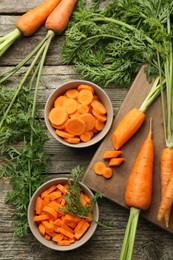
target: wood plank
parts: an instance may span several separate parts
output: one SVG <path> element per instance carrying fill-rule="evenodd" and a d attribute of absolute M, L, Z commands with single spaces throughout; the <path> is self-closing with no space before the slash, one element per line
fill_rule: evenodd
<path fill-rule="evenodd" d="M 122 147 L 123 155 L 125 158 L 126 162 L 119 167 L 113 167 L 113 176 L 111 179 L 107 180 L 102 177 L 95 174 L 93 168 L 94 162 L 102 160 L 102 155 L 104 150 L 113 150 L 113 147 L 111 138 L 112 134 L 118 123 L 127 112 L 133 107 L 140 107 L 143 101 L 150 89 L 152 85 L 148 83 L 142 68 L 137 76 L 130 89 L 113 123 L 111 130 L 107 136 L 100 145 L 84 175 L 83 182 L 95 191 L 99 191 L 103 193 L 105 197 L 106 197 L 118 204 L 125 207 L 124 198 L 125 187 L 128 176 L 132 168 L 134 161 L 141 146 L 148 132 L 149 128 L 149 123 L 150 117 L 153 117 L 153 137 L 155 148 L 155 153 L 153 188 L 153 195 L 152 202 L 149 209 L 145 212 L 140 213 L 147 219 L 153 223 L 166 230 L 173 233 L 173 223 L 170 223 L 169 229 L 166 229 L 164 224 L 157 221 L 157 214 L 160 201 L 160 187 L 159 164 L 159 159 L 160 153 L 164 145 L 164 139 L 162 123 L 162 114 L 161 109 L 160 98 L 158 98 L 154 104 L 150 107 L 146 113 L 146 119 L 143 125 L 136 135 L 125 145 Z"/>

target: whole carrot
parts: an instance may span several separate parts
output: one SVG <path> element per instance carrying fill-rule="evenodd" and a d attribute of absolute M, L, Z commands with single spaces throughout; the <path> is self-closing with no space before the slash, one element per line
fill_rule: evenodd
<path fill-rule="evenodd" d="M 148 108 L 156 99 L 160 94 L 161 90 L 161 86 L 159 83 L 159 76 L 155 81 L 149 93 L 144 101 L 140 107 L 141 108 L 132 108 L 122 119 L 118 124 L 112 135 L 112 141 L 113 145 L 116 150 L 120 149 L 139 129 L 142 125 L 145 119 L 145 112 Z"/>
<path fill-rule="evenodd" d="M 168 148 L 168 147 L 163 149 L 160 158 L 160 167 L 161 187 L 161 202 L 159 208 L 158 215 L 157 217 L 160 222 L 163 218 L 165 220 L 165 224 L 167 228 L 169 225 L 169 218 L 172 205 L 173 201 L 173 148 Z"/>
<path fill-rule="evenodd" d="M 36 7 L 30 10 L 19 18 L 16 22 L 16 27 L 13 31 L 2 37 L 0 37 L 0 56 L 2 56 L 5 52 L 19 37 L 23 36 L 27 37 L 30 36 L 36 32 L 40 27 L 49 15 L 53 10 L 59 3 L 62 0 L 45 0 L 45 1 Z"/>
<path fill-rule="evenodd" d="M 128 207 L 130 207 L 130 214 L 125 233 L 122 247 L 120 256 L 120 260 L 128 260 L 132 259 L 133 250 L 135 238 L 139 215 L 141 210 L 147 210 L 150 205 L 152 197 L 152 188 L 154 153 L 154 145 L 152 139 L 152 135 L 151 122 L 150 124 L 150 130 L 144 142 L 141 147 L 137 156 L 131 172 L 128 179 L 126 186 L 125 195 L 125 202 Z"/>

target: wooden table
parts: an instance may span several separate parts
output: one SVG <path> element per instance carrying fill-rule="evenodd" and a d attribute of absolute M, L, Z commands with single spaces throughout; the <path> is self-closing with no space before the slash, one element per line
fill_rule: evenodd
<path fill-rule="evenodd" d="M 129 213 L 127 210 L 104 198 L 98 201 L 100 212 L 100 221 L 114 227 L 110 230 L 99 226 L 91 239 L 83 246 L 76 250 L 67 252 L 58 252 L 50 250 L 43 246 L 35 239 L 31 233 L 28 236 L 21 239 L 13 235 L 13 229 L 15 222 L 12 217 L 14 209 L 4 203 L 4 199 L 7 193 L 10 189 L 9 179 L 5 178 L 0 180 L 0 260 L 20 259 L 24 260 L 55 259 L 88 259 L 101 259 L 105 260 L 118 259 L 122 243 L 124 233 Z M 157 227 L 140 217 L 137 232 L 134 251 L 134 260 L 159 260 L 169 260 L 173 259 L 173 236 Z M 70 80 L 80 79 L 80 75 L 75 72 L 73 66 L 64 66 L 61 61 L 60 54 L 60 49 L 64 39 L 63 35 L 55 38 L 52 43 L 49 50 L 40 83 L 38 101 L 42 107 L 42 116 L 45 102 L 50 93 L 54 89 L 60 84 Z M 57 143 L 51 136 L 45 147 L 45 152 L 50 156 L 51 160 L 49 168 L 49 178 L 60 176 L 68 176 L 72 168 L 79 164 L 87 167 L 98 146 L 97 145 L 87 149 L 72 149 Z M 29 38 L 22 38 L 13 45 L 0 60 L 0 73 L 15 65 L 25 57 L 33 47 L 37 45 L 46 33 L 44 25 L 35 35 Z M 0 0 L 0 36 L 4 35 L 13 29 L 17 17 L 36 5 L 36 1 L 32 0 L 16 1 Z M 118 110 L 129 89 L 113 86 L 105 90 L 111 99 L 114 109 L 115 115 Z M 18 79 L 14 76 L 14 83 Z M 43 0 L 37 0 L 40 4 Z"/>

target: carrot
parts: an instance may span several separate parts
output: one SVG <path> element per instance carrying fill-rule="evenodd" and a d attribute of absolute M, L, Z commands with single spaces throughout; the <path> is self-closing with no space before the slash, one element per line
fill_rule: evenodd
<path fill-rule="evenodd" d="M 41 198 L 43 198 L 55 190 L 56 190 L 56 185 L 54 185 L 52 186 L 44 191 L 44 192 L 41 193 Z"/>
<path fill-rule="evenodd" d="M 99 121 L 104 122 L 107 120 L 107 116 L 105 115 L 100 114 L 98 113 L 93 109 L 92 108 L 92 113 Z"/>
<path fill-rule="evenodd" d="M 38 229 L 41 235 L 44 236 L 46 232 L 46 230 L 43 224 L 41 222 L 38 227 Z"/>
<path fill-rule="evenodd" d="M 74 138 L 69 138 L 65 139 L 65 141 L 72 144 L 76 144 L 80 143 L 80 141 L 81 139 L 77 137 L 72 137 Z"/>
<path fill-rule="evenodd" d="M 54 109 L 53 107 L 49 113 L 49 116 L 48 117 L 51 123 L 55 124 L 56 125 L 61 125 L 65 123 L 67 121 L 68 117 L 68 113 L 61 107 L 55 107 Z"/>
<path fill-rule="evenodd" d="M 36 31 L 43 23 L 50 14 L 56 7 L 60 2 L 60 0 L 46 0 L 38 6 L 30 10 L 19 18 L 16 22 L 16 26 L 21 32 L 25 37 L 31 36 L 32 34 L 36 32 Z"/>
<path fill-rule="evenodd" d="M 90 90 L 94 95 L 94 88 L 91 86 L 85 84 L 81 84 L 77 87 L 78 91 L 80 91 L 85 89 Z"/>
<path fill-rule="evenodd" d="M 105 169 L 104 167 L 103 173 L 103 177 L 107 178 L 107 179 L 112 177 L 113 172 L 111 168 L 110 167 L 106 167 Z"/>
<path fill-rule="evenodd" d="M 54 102 L 54 107 L 61 106 L 62 106 L 64 102 L 67 98 L 65 95 L 60 95 L 62 96 L 57 97 Z"/>
<path fill-rule="evenodd" d="M 84 133 L 80 135 L 80 139 L 84 142 L 86 142 L 90 141 L 93 135 L 93 132 L 91 131 L 88 131 L 84 132 Z"/>
<path fill-rule="evenodd" d="M 109 166 L 118 166 L 122 164 L 125 160 L 124 158 L 111 158 L 109 162 Z"/>
<path fill-rule="evenodd" d="M 93 115 L 89 113 L 86 113 L 79 116 L 79 118 L 83 120 L 85 123 L 85 131 L 89 131 L 93 129 L 95 125 L 95 119 Z"/>
<path fill-rule="evenodd" d="M 105 159 L 109 159 L 118 157 L 122 152 L 123 151 L 117 151 L 107 150 L 105 151 L 104 152 L 102 158 Z"/>
<path fill-rule="evenodd" d="M 173 148 L 168 148 L 168 147 L 163 149 L 160 158 L 160 167 L 161 187 L 161 202 L 159 208 L 157 219 L 160 221 L 164 218 L 166 226 L 167 228 L 169 225 L 169 217 L 173 201 L 173 195 L 172 197 L 173 192 L 172 190 L 173 180 L 173 176 L 172 178 L 173 172 Z"/>
<path fill-rule="evenodd" d="M 39 195 L 36 200 L 35 207 L 36 214 L 41 214 L 42 210 L 43 210 L 44 204 L 42 199 Z"/>
<path fill-rule="evenodd" d="M 150 130 L 140 149 L 135 161 L 131 172 L 128 178 L 125 191 L 125 202 L 128 207 L 130 207 L 130 214 L 128 222 L 126 229 L 122 247 L 120 256 L 120 260 L 128 259 L 132 258 L 135 237 L 140 210 L 147 210 L 150 205 L 152 196 L 152 175 L 153 171 L 154 153 L 154 147 L 152 139 L 152 135 L 151 122 L 150 123 Z"/>
<path fill-rule="evenodd" d="M 67 98 L 65 101 L 64 99 L 63 106 L 68 114 L 70 114 L 74 113 L 77 109 L 78 105 L 76 100 L 73 98 Z"/>
<path fill-rule="evenodd" d="M 92 91 L 86 89 L 82 89 L 79 93 L 78 95 L 78 99 L 81 104 L 89 105 L 92 101 L 93 99 L 93 95 Z"/>
<path fill-rule="evenodd" d="M 107 113 L 105 106 L 99 101 L 95 99 L 95 101 L 94 99 L 91 103 L 91 105 L 94 110 L 95 112 L 96 110 L 96 113 L 103 115 Z"/>
<path fill-rule="evenodd" d="M 57 219 L 58 215 L 57 211 L 53 208 L 48 206 L 46 206 L 43 208 L 43 212 L 44 212 L 51 218 L 55 220 Z"/>
<path fill-rule="evenodd" d="M 51 30 L 55 32 L 56 34 L 60 34 L 64 31 L 68 24 L 69 19 L 77 1 L 78 0 L 61 0 L 60 4 L 53 10 L 46 20 L 45 26 L 47 30 Z"/>
<path fill-rule="evenodd" d="M 104 170 L 106 167 L 105 163 L 104 163 L 100 161 L 98 163 L 97 161 L 94 165 L 94 169 L 95 173 L 99 175 L 103 175 Z"/>
<path fill-rule="evenodd" d="M 89 106 L 85 104 L 79 104 L 77 110 L 78 108 L 78 112 L 82 114 L 84 114 L 89 112 Z"/>
<path fill-rule="evenodd" d="M 96 119 L 95 122 L 95 129 L 98 131 L 100 131 L 104 128 L 104 124 L 105 125 L 103 121 L 101 121 L 98 119 Z"/>
<path fill-rule="evenodd" d="M 112 135 L 112 142 L 115 149 L 117 150 L 123 146 L 137 131 L 145 120 L 145 113 L 136 108 L 134 108 L 128 112 L 123 118 L 118 125 Z"/>
<path fill-rule="evenodd" d="M 86 220 L 83 224 L 75 234 L 76 235 L 74 235 L 77 240 L 79 240 L 83 235 L 89 227 L 90 226 L 88 222 Z"/>
<path fill-rule="evenodd" d="M 34 216 L 34 221 L 36 222 L 40 222 L 41 221 L 50 219 L 51 218 L 47 215 L 39 215 L 37 216 L 38 215 Z"/>
<path fill-rule="evenodd" d="M 65 128 L 70 134 L 75 135 L 81 135 L 83 132 L 84 134 L 84 132 L 86 128 L 86 123 L 84 122 L 85 121 L 79 118 L 72 118 L 68 120 L 65 125 Z"/>
<path fill-rule="evenodd" d="M 1 42 L 0 47 L 0 56 L 2 56 L 5 52 L 21 35 L 26 37 L 30 36 L 36 32 L 40 27 L 46 19 L 58 4 L 59 4 L 60 0 L 45 0 L 45 1 L 41 3 L 41 4 L 30 10 L 16 20 L 16 28 L 11 32 L 4 36 L 0 38 Z"/>
<path fill-rule="evenodd" d="M 74 136 L 74 135 L 67 132 L 63 130 L 56 129 L 55 133 L 59 136 L 65 138 L 66 139 L 75 137 Z"/>
<path fill-rule="evenodd" d="M 65 94 L 68 98 L 77 99 L 78 97 L 78 93 L 79 93 L 77 89 L 70 89 L 68 90 L 67 90 Z"/>

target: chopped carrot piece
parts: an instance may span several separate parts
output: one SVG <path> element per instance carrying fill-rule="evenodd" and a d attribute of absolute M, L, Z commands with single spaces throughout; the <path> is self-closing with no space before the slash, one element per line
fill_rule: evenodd
<path fill-rule="evenodd" d="M 85 222 L 86 220 L 84 218 L 82 219 L 81 220 L 77 225 L 74 230 L 75 235 L 80 229 Z"/>
<path fill-rule="evenodd" d="M 70 238 L 74 238 L 74 234 L 73 234 L 70 232 L 64 229 L 65 228 L 58 227 L 57 229 L 57 233 L 58 232 Z"/>
<path fill-rule="evenodd" d="M 80 134 L 80 138 L 83 142 L 87 142 L 91 140 L 92 136 L 93 135 L 91 131 L 88 131 L 84 132 L 81 136 Z"/>
<path fill-rule="evenodd" d="M 70 114 L 74 113 L 77 109 L 78 105 L 76 100 L 72 98 L 68 98 L 64 101 L 63 106 L 64 108 L 67 113 Z"/>
<path fill-rule="evenodd" d="M 104 105 L 99 101 L 95 99 L 95 100 L 92 101 L 91 104 L 92 107 L 94 111 L 95 111 L 99 114 L 103 115 L 107 113 L 107 111 Z"/>
<path fill-rule="evenodd" d="M 55 133 L 59 136 L 65 138 L 66 139 L 75 137 L 74 136 L 74 135 L 67 132 L 63 130 L 56 129 Z"/>
<path fill-rule="evenodd" d="M 122 164 L 125 160 L 124 158 L 111 158 L 109 162 L 109 166 L 118 166 Z"/>
<path fill-rule="evenodd" d="M 76 118 L 72 118 L 67 121 L 65 127 L 66 131 L 73 135 L 82 135 L 80 134 L 84 133 L 86 126 L 85 121 L 79 118 L 74 117 Z"/>
<path fill-rule="evenodd" d="M 74 138 L 70 138 L 64 139 L 69 143 L 76 144 L 80 143 L 80 138 L 76 137 L 72 137 Z"/>
<path fill-rule="evenodd" d="M 50 219 L 50 216 L 49 216 L 45 214 L 44 215 L 40 215 L 36 216 L 38 215 L 34 216 L 34 221 L 36 222 L 40 222 L 41 221 Z"/>
<path fill-rule="evenodd" d="M 77 240 L 79 240 L 84 234 L 89 227 L 91 225 L 86 221 L 85 221 L 78 231 L 79 232 L 74 233 L 76 234 L 74 235 Z"/>
<path fill-rule="evenodd" d="M 52 123 L 56 125 L 61 125 L 66 122 L 66 121 L 68 118 L 68 114 L 64 108 L 62 107 L 55 107 L 51 109 L 49 113 L 48 118 L 50 121 Z"/>
<path fill-rule="evenodd" d="M 62 96 L 57 97 L 55 101 L 54 102 L 54 107 L 63 106 L 64 101 L 68 98 L 64 95 L 60 95 Z"/>
<path fill-rule="evenodd" d="M 43 198 L 53 191 L 56 190 L 56 185 L 54 185 L 52 186 L 44 191 L 44 192 L 41 193 L 41 198 Z"/>
<path fill-rule="evenodd" d="M 104 153 L 102 158 L 105 159 L 109 159 L 118 157 L 122 152 L 123 151 L 110 151 L 106 150 Z"/>
<path fill-rule="evenodd" d="M 49 216 L 51 216 L 49 217 L 55 220 L 57 219 L 58 215 L 57 211 L 51 207 L 47 206 L 46 205 L 43 209 L 44 212 Z"/>
<path fill-rule="evenodd" d="M 49 232 L 53 232 L 54 230 L 54 225 L 51 223 L 45 220 L 46 221 L 43 221 L 41 222 L 45 228 L 47 233 L 47 230 Z"/>
<path fill-rule="evenodd" d="M 66 91 L 65 94 L 68 98 L 70 98 L 77 99 L 78 97 L 78 93 L 79 93 L 77 89 L 70 89 Z"/>
<path fill-rule="evenodd" d="M 80 217 L 72 215 L 73 214 L 66 214 L 64 218 L 64 223 L 72 222 L 77 223 L 79 223 L 81 219 Z"/>
<path fill-rule="evenodd" d="M 36 200 L 35 207 L 36 214 L 41 214 L 42 210 L 44 206 L 43 200 L 39 195 Z"/>
<path fill-rule="evenodd" d="M 58 242 L 62 241 L 62 240 L 64 236 L 63 234 L 56 234 L 58 235 L 54 236 L 52 240 L 58 243 Z"/>
<path fill-rule="evenodd" d="M 85 131 L 89 131 L 93 129 L 95 126 L 95 119 L 93 115 L 89 113 L 86 113 L 79 116 L 79 118 L 83 120 L 85 123 Z"/>
<path fill-rule="evenodd" d="M 46 230 L 43 224 L 41 222 L 38 227 L 38 229 L 40 233 L 40 234 L 44 236 L 46 231 Z"/>
<path fill-rule="evenodd" d="M 97 113 L 94 109 L 92 109 L 92 113 L 99 121 L 104 122 L 107 120 L 107 116 L 102 114 Z"/>
<path fill-rule="evenodd" d="M 88 85 L 84 84 L 80 84 L 77 89 L 79 90 L 77 91 L 80 91 L 84 89 L 90 90 L 94 95 L 94 88 Z"/>
<path fill-rule="evenodd" d="M 100 131 L 104 128 L 105 124 L 104 122 L 99 120 L 100 119 L 96 119 L 95 122 L 95 129 L 99 131 Z"/>
<path fill-rule="evenodd" d="M 110 167 L 106 167 L 103 171 L 103 177 L 107 178 L 111 178 L 113 173 L 112 169 Z"/>
<path fill-rule="evenodd" d="M 96 174 L 101 175 L 102 175 L 104 170 L 106 167 L 105 163 L 104 163 L 100 161 L 98 163 L 97 161 L 94 165 L 94 170 Z"/>
<path fill-rule="evenodd" d="M 88 105 L 92 102 L 93 98 L 93 94 L 91 90 L 83 89 L 79 92 L 78 96 L 78 100 L 81 104 L 85 104 Z"/>
<path fill-rule="evenodd" d="M 58 242 L 58 245 L 61 246 L 67 246 L 71 244 L 72 243 L 68 240 L 62 240 Z"/>
<path fill-rule="evenodd" d="M 47 234 L 44 235 L 46 236 L 44 236 L 47 241 L 48 239 L 48 242 L 51 238 L 51 236 Z"/>
<path fill-rule="evenodd" d="M 57 184 L 57 188 L 63 193 L 66 193 L 67 192 L 67 188 L 61 184 L 59 184 L 61 183 Z"/>
<path fill-rule="evenodd" d="M 78 112 L 82 114 L 88 113 L 89 111 L 89 106 L 85 104 L 79 104 L 78 107 Z"/>

